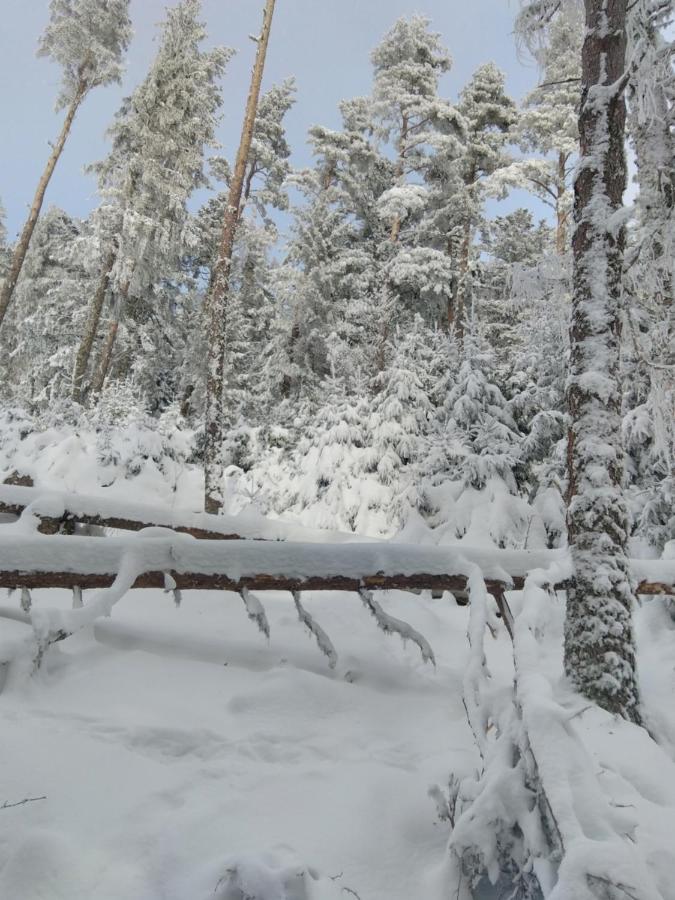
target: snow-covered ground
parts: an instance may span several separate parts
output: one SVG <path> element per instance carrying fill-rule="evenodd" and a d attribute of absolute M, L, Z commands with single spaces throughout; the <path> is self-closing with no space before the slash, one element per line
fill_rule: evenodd
<path fill-rule="evenodd" d="M 160 591 L 139 591 L 126 596 L 112 618 L 52 649 L 41 672 L 30 679 L 22 665 L 14 665 L 0 700 L 4 736 L 0 745 L 0 802 L 45 796 L 43 800 L 0 812 L 0 897 L 16 900 L 179 900 L 231 896 L 219 882 L 236 863 L 254 880 L 305 872 L 304 887 L 265 893 L 265 898 L 331 900 L 356 892 L 364 900 L 407 900 L 428 895 L 425 883 L 441 865 L 448 836 L 447 826 L 438 823 L 427 790 L 432 783 L 446 784 L 450 772 L 469 775 L 478 763 L 462 705 L 462 673 L 467 659 L 466 612 L 451 601 L 399 593 L 382 598 L 388 610 L 411 623 L 432 641 L 438 668 L 422 664 L 418 650 L 380 632 L 356 596 L 336 593 L 308 595 L 305 605 L 328 632 L 341 656 L 334 672 L 300 623 L 289 595 L 262 594 L 272 629 L 268 643 L 247 619 L 241 599 L 231 594 L 187 592 L 180 610 Z M 35 604 L 70 604 L 69 595 L 36 591 Z M 25 626 L 2 620 L 2 634 L 23 636 Z"/>

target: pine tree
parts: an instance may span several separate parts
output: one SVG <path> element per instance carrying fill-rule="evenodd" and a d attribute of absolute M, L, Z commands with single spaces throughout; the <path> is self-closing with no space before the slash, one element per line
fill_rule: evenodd
<path fill-rule="evenodd" d="M 113 146 L 107 159 L 91 168 L 98 175 L 99 191 L 105 201 L 99 212 L 106 249 L 99 287 L 92 299 L 89 316 L 79 350 L 73 384 L 74 398 L 80 398 L 107 291 L 114 297 L 109 326 L 92 383 L 93 394 L 100 392 L 110 369 L 115 342 L 124 314 L 130 329 L 162 313 L 153 296 L 154 286 L 162 279 L 172 278 L 189 239 L 187 201 L 194 189 L 205 184 L 204 149 L 213 143 L 222 93 L 218 82 L 232 52 L 221 47 L 206 51 L 199 48 L 207 34 L 200 20 L 201 0 L 184 0 L 169 11 L 162 27 L 160 48 L 147 76 L 130 97 L 124 101 L 109 132 Z"/>
<path fill-rule="evenodd" d="M 12 398 L 29 404 L 33 410 L 39 411 L 62 400 L 68 394 L 77 333 L 83 320 L 86 300 L 98 259 L 88 224 L 72 219 L 60 209 L 50 208 L 38 221 L 24 265 L 24 274 L 17 287 L 0 339 L 0 368 L 4 393 Z"/>
<path fill-rule="evenodd" d="M 546 31 L 543 45 L 536 50 L 535 57 L 541 71 L 542 83 L 525 97 L 518 122 L 518 134 L 523 150 L 541 154 L 543 159 L 526 161 L 520 165 L 526 186 L 545 204 L 553 210 L 555 218 L 555 247 L 559 254 L 565 253 L 569 245 L 568 234 L 572 203 L 571 192 L 571 179 L 579 142 L 578 121 L 580 98 L 580 67 L 583 32 L 583 10 L 580 2 L 574 1 L 565 5 Z"/>
<path fill-rule="evenodd" d="M 0 329 L 12 299 L 52 175 L 63 150 L 79 107 L 92 89 L 120 80 L 122 70 L 121 61 L 130 39 L 131 31 L 128 12 L 129 0 L 50 0 L 50 21 L 42 36 L 39 47 L 38 55 L 50 57 L 62 67 L 62 82 L 56 105 L 56 110 L 67 109 L 64 123 L 39 182 L 26 223 L 14 248 L 11 262 L 0 292 Z"/>
<path fill-rule="evenodd" d="M 435 188 L 435 225 L 445 236 L 446 252 L 454 260 L 453 292 L 447 306 L 447 324 L 456 328 L 459 338 L 463 334 L 466 316 L 470 315 L 473 283 L 472 261 L 475 233 L 480 224 L 483 200 L 491 178 L 498 194 L 502 191 L 496 176 L 499 171 L 511 162 L 506 150 L 511 128 L 516 122 L 515 103 L 504 93 L 504 76 L 493 63 L 480 66 L 461 93 L 457 110 L 464 124 L 464 140 L 461 154 L 448 159 L 447 154 L 439 153 L 429 173 Z"/>

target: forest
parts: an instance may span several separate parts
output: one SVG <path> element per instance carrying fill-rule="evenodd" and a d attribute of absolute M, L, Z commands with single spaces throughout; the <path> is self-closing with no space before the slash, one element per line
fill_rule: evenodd
<path fill-rule="evenodd" d="M 107 156 L 80 162 L 97 187 L 94 211 L 81 219 L 45 199 L 81 109 L 122 78 L 132 35 L 130 0 L 50 0 L 37 52 L 59 66 L 56 134 L 19 235 L 8 234 L 0 204 L 0 591 L 0 718 L 9 743 L 0 781 L 0 895 L 21 899 L 268 900 L 544 900 L 675 900 L 675 222 L 675 0 L 520 0 L 508 35 L 535 70 L 532 90 L 515 100 L 495 63 L 480 63 L 455 97 L 442 90 L 453 49 L 424 14 L 383 21 L 363 95 L 341 100 L 338 129 L 316 123 L 307 134 L 313 164 L 297 167 L 287 117 L 304 99 L 292 76 L 273 84 L 264 76 L 267 48 L 282 40 L 285 0 L 260 0 L 261 31 L 236 50 L 253 65 L 245 108 L 227 113 L 239 150 L 229 159 L 218 142 L 234 51 L 206 28 L 201 0 L 179 0 L 164 8 L 146 72 L 107 126 Z M 92 826 L 98 831 L 90 859 L 77 848 Z M 0 198 L 13 190 L 10 171 L 2 166 Z"/>

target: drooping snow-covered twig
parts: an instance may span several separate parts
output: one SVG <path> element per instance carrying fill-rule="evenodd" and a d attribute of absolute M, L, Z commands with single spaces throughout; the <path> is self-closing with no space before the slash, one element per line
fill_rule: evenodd
<path fill-rule="evenodd" d="M 404 643 L 409 640 L 416 644 L 419 649 L 424 662 L 431 662 L 435 667 L 435 657 L 432 649 L 427 640 L 409 624 L 389 615 L 374 598 L 373 592 L 362 588 L 359 593 L 364 605 L 372 614 L 381 630 L 388 634 L 398 634 L 402 639 Z"/>
<path fill-rule="evenodd" d="M 21 587 L 21 596 L 20 605 L 23 612 L 28 613 L 30 612 L 32 605 L 32 600 L 30 592 L 26 587 Z"/>
<path fill-rule="evenodd" d="M 264 607 L 256 595 L 250 592 L 247 588 L 243 588 L 240 595 L 245 606 L 248 618 L 257 625 L 258 629 L 269 639 L 270 635 L 270 628 Z"/>
<path fill-rule="evenodd" d="M 300 620 L 315 638 L 320 649 L 328 659 L 330 668 L 334 669 L 338 660 L 338 655 L 330 639 L 323 629 L 318 625 L 310 614 L 306 611 L 301 602 L 300 596 L 300 592 L 293 592 L 293 597 Z"/>

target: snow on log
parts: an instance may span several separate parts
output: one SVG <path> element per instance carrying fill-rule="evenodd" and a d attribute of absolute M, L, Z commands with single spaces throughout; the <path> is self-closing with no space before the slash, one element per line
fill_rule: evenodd
<path fill-rule="evenodd" d="M 196 589 L 223 590 L 240 593 L 242 589 L 295 591 L 326 590 L 356 592 L 365 589 L 434 590 L 464 593 L 473 564 L 480 568 L 490 593 L 522 588 L 527 571 L 567 559 L 563 551 L 512 551 L 456 545 L 445 547 L 408 545 L 389 542 L 342 544 L 321 544 L 251 541 L 201 541 L 160 528 L 118 537 L 99 538 L 80 536 L 26 534 L 6 525 L 7 533 L 0 536 L 0 587 L 91 589 L 111 586 L 126 554 L 132 552 L 138 560 L 138 571 L 131 587 L 166 589 L 165 573 L 170 573 L 177 590 Z M 675 560 L 635 560 L 632 565 L 640 594 L 675 594 Z M 566 583 L 554 587 L 565 589 Z"/>
<path fill-rule="evenodd" d="M 387 634 L 398 634 L 405 643 L 409 640 L 416 644 L 419 649 L 424 662 L 430 662 L 435 666 L 435 659 L 433 651 L 426 639 L 409 624 L 386 613 L 380 604 L 375 600 L 371 591 L 362 588 L 359 593 L 365 606 L 374 617 L 380 629 Z"/>
<path fill-rule="evenodd" d="M 164 527 L 204 540 L 234 540 L 242 538 L 266 540 L 296 540 L 311 543 L 319 542 L 346 543 L 359 541 L 360 537 L 350 533 L 317 530 L 286 522 L 268 519 L 258 513 L 246 510 L 235 516 L 216 516 L 203 513 L 117 500 L 113 498 L 52 491 L 26 486 L 1 484 L 0 489 L 0 513 L 19 517 L 27 509 L 41 521 L 39 531 L 44 534 L 56 534 L 62 531 L 65 523 L 74 522 L 98 527 L 131 531 L 137 531 L 154 526 Z"/>
<path fill-rule="evenodd" d="M 338 661 L 338 656 L 333 644 L 329 637 L 302 605 L 299 591 L 293 591 L 293 597 L 300 621 L 305 625 L 308 630 L 315 638 L 318 646 L 321 651 L 328 659 L 330 668 L 334 669 Z"/>

